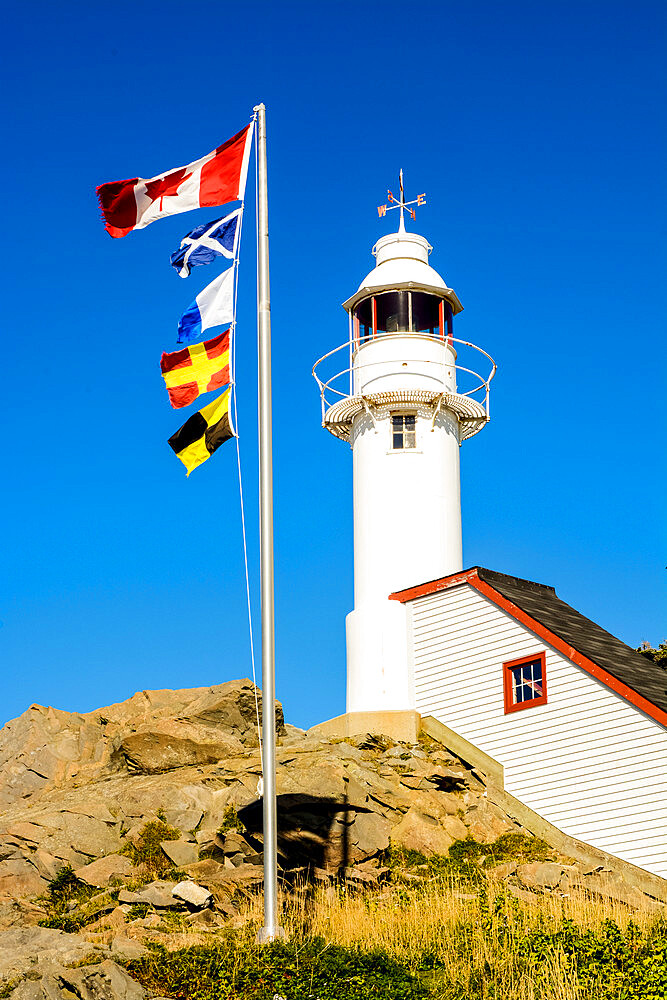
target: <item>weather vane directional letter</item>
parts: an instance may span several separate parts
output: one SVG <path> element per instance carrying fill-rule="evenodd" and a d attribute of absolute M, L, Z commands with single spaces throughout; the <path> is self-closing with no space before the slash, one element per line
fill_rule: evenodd
<path fill-rule="evenodd" d="M 403 181 L 403 172 L 401 168 L 399 175 L 400 196 L 397 200 L 389 189 L 387 194 L 388 204 L 378 206 L 378 213 L 379 217 L 385 216 L 388 210 L 395 208 L 400 208 L 400 228 L 403 229 L 404 211 L 406 208 L 413 221 L 416 217 L 416 211 L 408 206 L 415 205 L 421 206 L 425 204 L 425 193 L 419 194 L 416 199 L 406 202 L 405 199 Z"/>

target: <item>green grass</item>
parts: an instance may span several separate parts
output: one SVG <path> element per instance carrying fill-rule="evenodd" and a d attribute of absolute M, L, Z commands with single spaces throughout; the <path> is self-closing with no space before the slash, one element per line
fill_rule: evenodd
<path fill-rule="evenodd" d="M 150 879 L 157 879 L 164 878 L 169 872 L 173 871 L 173 863 L 165 854 L 160 845 L 162 841 L 177 840 L 181 837 L 180 831 L 170 826 L 163 819 L 159 818 L 144 825 L 136 842 L 128 841 L 119 852 L 129 858 L 134 865 L 141 868 Z"/>
<path fill-rule="evenodd" d="M 234 830 L 241 834 L 245 833 L 245 827 L 239 817 L 236 809 L 234 805 L 230 804 L 224 810 L 222 822 L 217 832 L 223 838 L 227 832 Z"/>
<path fill-rule="evenodd" d="M 592 1000 L 663 1000 L 667 995 L 667 921 L 661 917 L 645 932 L 631 921 L 622 931 L 613 920 L 606 920 L 599 929 L 581 929 L 573 921 L 565 919 L 556 933 L 546 933 L 538 929 L 517 944 L 517 953 L 529 967 L 539 968 L 555 950 L 562 950 L 575 974 L 583 997 Z"/>
<path fill-rule="evenodd" d="M 395 847 L 390 848 L 387 861 L 394 879 L 400 881 L 403 874 L 420 875 L 425 879 L 448 878 L 460 884 L 479 886 L 485 881 L 484 870 L 511 860 L 519 862 L 542 861 L 551 857 L 552 853 L 548 845 L 538 838 L 516 833 L 503 835 L 491 844 L 480 843 L 471 838 L 455 841 L 450 847 L 447 855 L 426 856 L 416 851 Z"/>
<path fill-rule="evenodd" d="M 298 942 L 277 942 L 260 949 L 229 937 L 210 947 L 194 947 L 171 952 L 159 947 L 152 947 L 150 955 L 129 963 L 128 970 L 148 991 L 175 998 L 186 997 L 190 1000 L 235 1000 L 239 999 L 272 1000 L 276 994 L 288 1000 L 315 998 L 323 1000 L 425 1000 L 431 995 L 427 988 L 400 963 L 384 952 L 366 952 L 360 949 L 328 945 L 320 938 L 311 938 Z"/>
<path fill-rule="evenodd" d="M 552 856 L 553 852 L 547 843 L 539 838 L 517 833 L 506 833 L 490 844 L 480 843 L 469 837 L 464 840 L 457 840 L 449 849 L 449 857 L 455 861 L 460 862 L 464 860 L 482 862 L 485 868 L 491 867 L 509 861 L 516 860 L 522 863 L 546 860 Z"/>
<path fill-rule="evenodd" d="M 209 947 L 198 946 L 173 951 L 151 944 L 149 956 L 128 963 L 128 970 L 148 991 L 177 1000 L 272 1000 L 277 995 L 285 1000 L 493 1000 L 505 1000 L 509 967 L 513 985 L 527 979 L 545 1000 L 574 996 L 581 1000 L 663 1000 L 667 994 L 667 922 L 658 919 L 647 932 L 630 923 L 623 931 L 610 919 L 595 930 L 580 928 L 570 920 L 563 920 L 557 929 L 547 932 L 538 928 L 520 939 L 503 932 L 482 909 L 481 920 L 487 919 L 487 959 L 474 978 L 463 984 L 436 957 L 423 954 L 409 964 L 382 950 L 367 951 L 355 946 L 327 945 L 321 937 L 306 937 L 259 947 L 244 934 L 228 934 Z M 463 966 L 471 938 L 478 930 L 462 920 L 454 931 Z M 553 961 L 556 954 L 562 970 L 564 993 L 554 985 Z"/>
<path fill-rule="evenodd" d="M 38 925 L 74 933 L 95 918 L 96 914 L 86 915 L 81 909 L 90 898 L 98 894 L 100 890 L 88 885 L 77 878 L 71 866 L 63 866 L 49 884 L 45 894 L 39 898 L 47 910 L 47 916 L 40 921 Z M 77 905 L 77 910 L 69 909 L 73 903 Z"/>
<path fill-rule="evenodd" d="M 368 950 L 357 946 L 326 944 L 322 937 L 295 935 L 291 940 L 258 947 L 249 931 L 227 932 L 209 946 L 198 946 L 169 951 L 160 945 L 150 945 L 150 955 L 127 963 L 128 970 L 149 992 L 178 1000 L 271 1000 L 276 996 L 289 1000 L 493 1000 L 528 997 L 555 1000 L 663 1000 L 667 995 L 667 921 L 659 918 L 643 930 L 630 921 L 623 930 L 611 919 L 594 928 L 582 928 L 567 918 L 548 930 L 538 925 L 520 937 L 499 918 L 503 903 L 498 898 L 492 905 L 482 896 L 475 921 L 461 920 L 448 929 L 459 957 L 460 969 L 466 969 L 473 940 L 479 940 L 480 928 L 485 940 L 485 958 L 472 975 L 463 975 L 449 962 L 427 952 L 401 959 L 382 949 Z"/>

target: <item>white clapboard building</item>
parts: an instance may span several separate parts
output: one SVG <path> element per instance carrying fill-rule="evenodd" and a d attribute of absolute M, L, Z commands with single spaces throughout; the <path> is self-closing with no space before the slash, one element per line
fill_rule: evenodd
<path fill-rule="evenodd" d="M 347 617 L 347 713 L 387 713 L 411 710 L 433 717 L 503 767 L 505 789 L 564 832 L 656 874 L 667 877 L 667 673 L 559 599 L 554 588 L 479 567 L 462 570 L 459 447 L 488 423 L 490 385 L 496 366 L 484 350 L 454 336 L 453 319 L 463 306 L 429 263 L 430 245 L 424 237 L 404 231 L 402 201 L 397 200 L 401 215 L 398 233 L 380 238 L 373 249 L 377 264 L 344 306 L 349 318 L 349 339 L 314 365 L 321 393 L 323 427 L 352 447 L 354 495 L 354 609 Z"/>

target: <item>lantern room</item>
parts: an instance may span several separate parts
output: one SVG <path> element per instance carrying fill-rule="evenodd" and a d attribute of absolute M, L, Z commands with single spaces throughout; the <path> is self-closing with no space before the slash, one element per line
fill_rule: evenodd
<path fill-rule="evenodd" d="M 352 311 L 354 347 L 362 346 L 369 341 L 385 334 L 414 333 L 451 341 L 453 337 L 453 312 L 451 304 L 445 299 L 430 293 L 405 289 L 378 293 L 361 300 Z"/>
<path fill-rule="evenodd" d="M 454 291 L 448 288 L 438 273 L 427 263 L 432 247 L 424 237 L 403 230 L 379 239 L 373 248 L 376 266 L 361 283 L 357 292 L 344 305 L 349 314 L 351 340 L 358 347 L 379 336 L 390 334 L 418 334 L 444 340 L 453 338 L 453 316 L 463 309 Z"/>

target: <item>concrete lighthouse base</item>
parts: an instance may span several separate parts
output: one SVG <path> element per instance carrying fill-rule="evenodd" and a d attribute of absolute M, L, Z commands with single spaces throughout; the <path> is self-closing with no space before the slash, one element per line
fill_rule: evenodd
<path fill-rule="evenodd" d="M 411 744 L 417 743 L 421 729 L 421 717 L 417 711 L 368 711 L 347 713 L 316 725 L 308 730 L 309 734 L 319 738 L 360 736 L 368 733 L 386 736 L 396 741 Z"/>

